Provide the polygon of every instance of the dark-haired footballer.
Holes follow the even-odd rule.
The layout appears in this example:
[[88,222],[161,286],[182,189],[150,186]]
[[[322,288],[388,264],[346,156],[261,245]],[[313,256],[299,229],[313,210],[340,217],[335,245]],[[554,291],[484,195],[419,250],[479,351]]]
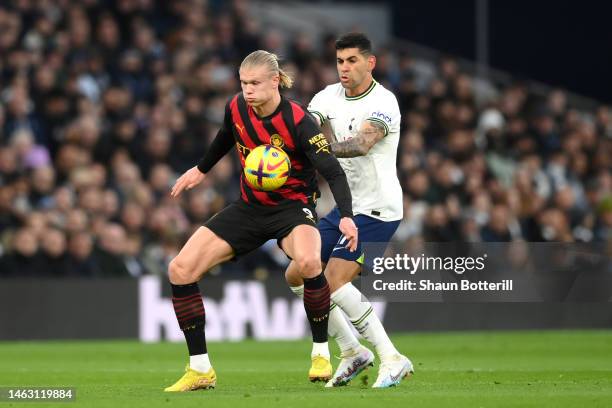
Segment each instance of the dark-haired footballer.
[[[360,244],[366,242],[389,243],[403,216],[403,195],[396,171],[396,158],[399,139],[401,115],[396,97],[371,76],[377,60],[372,51],[371,42],[364,33],[348,33],[336,41],[337,70],[340,82],[329,86],[315,95],[307,108],[322,124],[331,130],[331,149],[345,171],[352,192],[354,219],[359,231],[359,244],[356,252],[345,251],[346,238],[339,227],[341,215],[337,207],[321,220],[318,225],[322,240],[322,260],[326,265],[324,269],[330,287],[332,302],[329,320],[329,333],[340,345],[342,359],[327,387],[346,385],[363,370],[374,363],[374,355],[370,350],[360,344],[339,309],[345,313],[354,326],[374,347],[381,361],[379,372],[373,388],[383,388],[398,385],[402,379],[413,372],[413,365],[409,359],[397,351],[369,302],[351,282],[360,273],[365,257]],[[292,261],[286,272],[287,280],[293,291],[300,296],[304,291],[303,281],[299,276],[297,265]],[[368,260],[384,254],[368,254]]]

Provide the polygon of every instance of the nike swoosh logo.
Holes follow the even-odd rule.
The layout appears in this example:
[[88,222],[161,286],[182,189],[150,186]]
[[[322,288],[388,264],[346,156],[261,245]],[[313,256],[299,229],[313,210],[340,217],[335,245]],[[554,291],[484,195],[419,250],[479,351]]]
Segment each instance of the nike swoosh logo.
[[272,165],[269,163],[267,163],[267,169],[268,171],[272,171],[276,169],[282,165],[282,164],[286,162],[283,160],[276,164]]
[[344,247],[336,247],[331,251],[333,252],[337,250],[344,249]]
[[400,369],[400,372],[395,376],[391,375],[390,377],[393,382],[395,382],[399,380],[400,379],[401,371]]

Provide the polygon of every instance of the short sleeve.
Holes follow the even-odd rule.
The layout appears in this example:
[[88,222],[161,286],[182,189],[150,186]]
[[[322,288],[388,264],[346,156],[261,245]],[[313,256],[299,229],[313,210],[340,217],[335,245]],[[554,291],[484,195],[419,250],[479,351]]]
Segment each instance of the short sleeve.
[[385,137],[390,133],[397,133],[400,131],[401,115],[397,101],[394,95],[390,95],[381,105],[374,109],[372,111],[369,115],[366,120],[382,125],[385,128]]
[[310,102],[307,108],[309,112],[317,117],[321,126],[324,123],[328,114],[328,110],[325,101],[326,99],[324,95],[324,90],[317,93]]

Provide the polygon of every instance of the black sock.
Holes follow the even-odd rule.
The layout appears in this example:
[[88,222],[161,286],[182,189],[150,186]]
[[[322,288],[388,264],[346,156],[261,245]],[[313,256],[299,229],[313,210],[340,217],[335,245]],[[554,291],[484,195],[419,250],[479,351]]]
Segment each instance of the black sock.
[[324,274],[322,272],[319,276],[312,278],[304,278],[304,305],[307,317],[311,327],[313,342],[320,343],[328,341],[328,322],[330,307],[330,289]]
[[184,333],[190,356],[204,354],[207,352],[204,327],[205,325],[205,312],[201,294],[197,283],[183,285],[177,285],[171,284],[172,288],[172,302],[179,326]]

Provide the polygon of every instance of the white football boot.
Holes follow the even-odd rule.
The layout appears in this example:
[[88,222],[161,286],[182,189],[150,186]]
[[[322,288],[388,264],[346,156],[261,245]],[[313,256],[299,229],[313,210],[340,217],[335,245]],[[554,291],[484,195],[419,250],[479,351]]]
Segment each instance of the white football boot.
[[384,388],[396,386],[405,378],[414,373],[413,365],[409,359],[401,354],[397,354],[384,363],[381,364],[379,368],[379,373],[375,383],[373,384],[372,388]]
[[331,379],[327,382],[326,387],[337,387],[346,385],[363,371],[372,366],[375,358],[373,353],[367,348],[363,346],[361,346],[349,353],[341,355],[341,361],[334,374]]

